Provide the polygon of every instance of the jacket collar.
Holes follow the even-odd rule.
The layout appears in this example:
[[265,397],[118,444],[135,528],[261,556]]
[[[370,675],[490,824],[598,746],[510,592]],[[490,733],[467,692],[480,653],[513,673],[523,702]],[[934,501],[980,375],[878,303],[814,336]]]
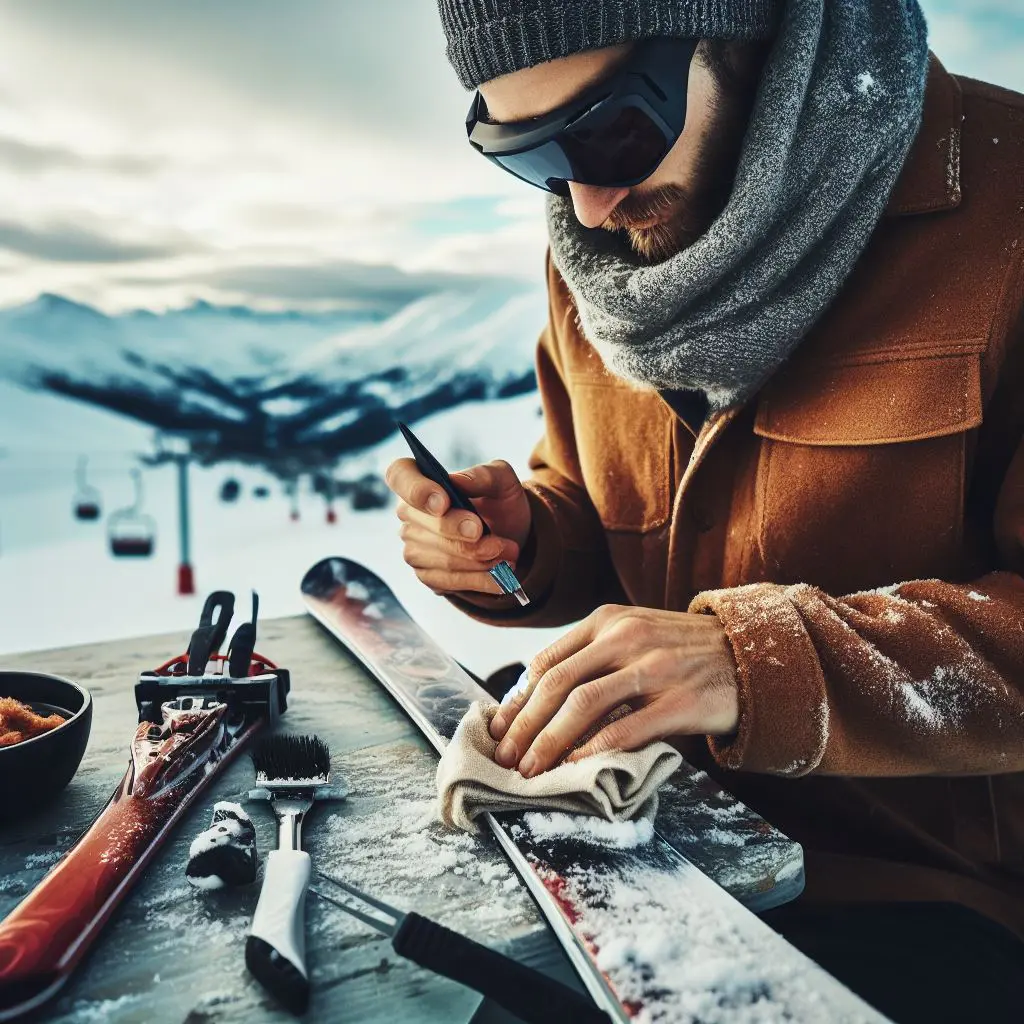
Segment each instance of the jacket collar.
[[960,152],[961,128],[963,117],[962,93],[958,83],[933,54],[930,58],[921,126],[898,179],[885,212],[885,216],[900,216],[925,213],[955,208],[961,203]]

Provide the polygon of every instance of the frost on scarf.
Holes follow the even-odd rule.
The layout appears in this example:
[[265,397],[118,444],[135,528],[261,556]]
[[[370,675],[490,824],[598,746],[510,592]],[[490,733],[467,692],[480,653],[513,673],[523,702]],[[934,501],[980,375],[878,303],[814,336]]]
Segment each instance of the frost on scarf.
[[728,205],[700,239],[668,259],[652,265],[633,252],[620,233],[581,227],[568,200],[552,196],[547,205],[552,258],[574,298],[584,336],[596,348],[609,372],[645,388],[704,390],[713,411],[739,404],[752,395],[797,346],[835,296],[862,253],[883,212],[920,125],[928,63],[926,28],[917,0],[866,0],[862,3],[823,3],[819,0],[789,0],[780,32],[763,74]]

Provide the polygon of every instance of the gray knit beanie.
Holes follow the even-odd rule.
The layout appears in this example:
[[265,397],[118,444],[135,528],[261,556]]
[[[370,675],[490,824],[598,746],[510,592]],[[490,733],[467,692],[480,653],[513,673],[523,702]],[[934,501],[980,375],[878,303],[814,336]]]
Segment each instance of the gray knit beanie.
[[654,37],[678,37],[752,40],[771,38],[785,0],[437,0],[447,43],[447,55],[464,87],[471,89],[498,76],[586,50]]

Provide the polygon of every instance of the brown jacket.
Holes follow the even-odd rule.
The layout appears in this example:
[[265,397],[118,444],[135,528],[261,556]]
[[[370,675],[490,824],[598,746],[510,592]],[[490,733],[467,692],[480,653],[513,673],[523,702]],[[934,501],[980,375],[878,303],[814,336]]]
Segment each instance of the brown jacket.
[[744,409],[709,419],[695,436],[663,397],[612,377],[579,331],[570,294],[549,262],[550,322],[540,338],[536,364],[547,432],[531,454],[528,492],[536,524],[519,565],[532,606],[518,611],[513,598],[464,593],[449,598],[474,619],[497,624],[551,626],[571,623],[605,602],[716,613],[728,632],[739,668],[740,726],[734,739],[685,742],[687,755],[806,847],[809,898],[958,899],[1024,933],[1024,109],[1024,96],[947,73],[933,60],[922,128],[883,219],[842,293],[788,363]]

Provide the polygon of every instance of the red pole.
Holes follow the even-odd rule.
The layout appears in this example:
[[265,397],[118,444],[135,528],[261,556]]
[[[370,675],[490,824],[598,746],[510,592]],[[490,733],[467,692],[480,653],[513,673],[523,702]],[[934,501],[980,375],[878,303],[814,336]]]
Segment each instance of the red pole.
[[194,573],[190,561],[189,545],[190,535],[188,477],[188,455],[178,455],[176,459],[178,470],[180,561],[178,569],[177,594],[184,596],[195,593]]

